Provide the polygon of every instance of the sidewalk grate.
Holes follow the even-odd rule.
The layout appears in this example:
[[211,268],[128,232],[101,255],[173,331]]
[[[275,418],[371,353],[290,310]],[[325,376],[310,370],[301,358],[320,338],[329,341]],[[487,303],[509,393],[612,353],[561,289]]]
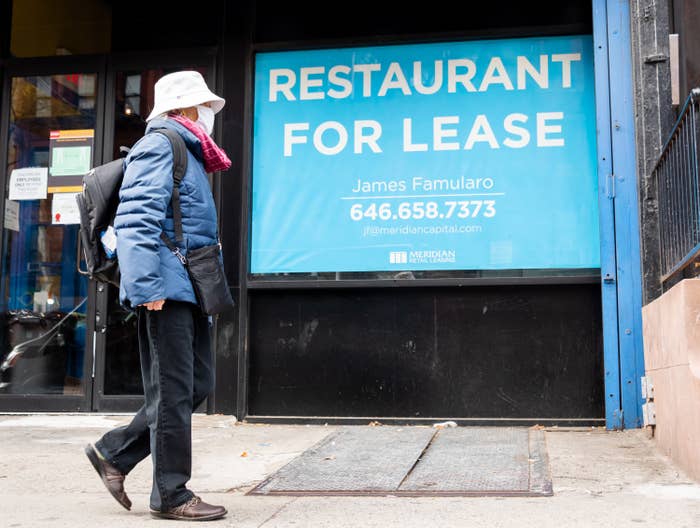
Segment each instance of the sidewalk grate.
[[365,428],[349,426],[327,436],[315,446],[307,450],[248,492],[252,495],[375,495],[442,496],[552,496],[552,487],[544,431],[537,428],[511,427],[465,427],[436,430],[430,428],[386,426]]

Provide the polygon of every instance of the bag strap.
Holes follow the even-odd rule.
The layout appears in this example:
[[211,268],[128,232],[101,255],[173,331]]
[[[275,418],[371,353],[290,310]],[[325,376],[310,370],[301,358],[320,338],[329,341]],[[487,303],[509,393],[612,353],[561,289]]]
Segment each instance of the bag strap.
[[153,131],[164,135],[169,138],[173,152],[173,182],[174,182],[171,201],[173,213],[173,219],[175,238],[174,244],[165,233],[161,232],[161,238],[168,248],[176,254],[182,262],[184,258],[179,251],[178,245],[182,245],[184,240],[183,234],[179,187],[187,168],[187,148],[183,139],[177,131],[167,128],[153,129]]

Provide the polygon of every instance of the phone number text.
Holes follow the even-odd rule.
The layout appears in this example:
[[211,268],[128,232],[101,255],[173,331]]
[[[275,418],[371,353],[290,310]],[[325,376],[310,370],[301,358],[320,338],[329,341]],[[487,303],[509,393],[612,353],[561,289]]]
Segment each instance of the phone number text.
[[465,218],[475,218],[479,217],[490,218],[496,216],[496,200],[466,200],[456,201],[448,200],[443,202],[429,201],[419,201],[403,202],[398,204],[373,202],[367,203],[356,203],[352,204],[349,211],[350,217],[354,222],[368,219],[375,220],[403,220]]

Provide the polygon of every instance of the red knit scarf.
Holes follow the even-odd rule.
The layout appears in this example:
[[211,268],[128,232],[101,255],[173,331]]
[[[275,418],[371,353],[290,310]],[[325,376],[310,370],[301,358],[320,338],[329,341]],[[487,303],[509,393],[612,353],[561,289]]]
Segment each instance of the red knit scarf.
[[223,149],[217,145],[209,135],[198,125],[187,117],[177,114],[171,113],[168,117],[176,121],[184,126],[200,140],[202,150],[204,166],[206,172],[210,173],[229,169],[232,163]]

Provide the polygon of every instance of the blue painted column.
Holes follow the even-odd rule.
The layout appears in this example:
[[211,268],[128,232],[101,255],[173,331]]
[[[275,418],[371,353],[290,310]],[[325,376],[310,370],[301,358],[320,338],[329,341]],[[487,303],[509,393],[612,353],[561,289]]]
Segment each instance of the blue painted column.
[[644,372],[641,307],[642,294],[638,189],[636,167],[633,96],[632,62],[630,36],[630,9],[628,0],[593,0],[593,13],[595,60],[600,222],[601,234],[601,275],[606,405],[606,425],[608,429],[635,428],[642,426],[640,379]]
[[612,177],[612,150],[609,88],[610,84],[607,33],[607,11],[606,0],[593,0],[593,28],[597,137],[598,177],[601,251],[601,271],[602,281],[601,288],[603,319],[604,371],[606,426],[609,429],[622,429],[618,326],[615,239],[614,184]]

